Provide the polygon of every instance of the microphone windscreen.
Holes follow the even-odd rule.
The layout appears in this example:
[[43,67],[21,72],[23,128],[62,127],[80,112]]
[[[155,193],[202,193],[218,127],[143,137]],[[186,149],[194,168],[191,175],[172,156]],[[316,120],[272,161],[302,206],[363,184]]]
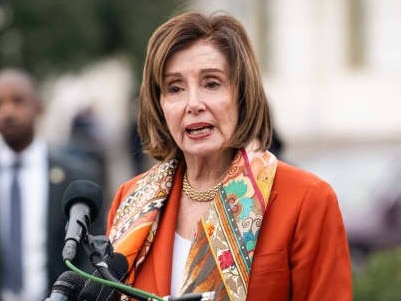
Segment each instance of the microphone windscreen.
[[51,295],[55,295],[56,294],[66,296],[67,300],[74,301],[78,300],[78,296],[83,288],[85,284],[85,280],[79,275],[72,271],[69,270],[62,273],[57,279],[53,285]]
[[[99,283],[94,281],[87,281],[79,296],[78,300],[83,301],[100,301],[111,300],[115,292],[115,288],[105,285]],[[124,279],[128,271],[128,262],[125,256],[119,253],[113,253],[109,256],[105,260],[109,268],[110,273],[117,279],[121,281]],[[98,271],[94,271],[93,275],[99,277],[100,275]]]
[[78,180],[73,182],[68,186],[63,195],[62,204],[63,210],[67,217],[69,213],[71,206],[79,202],[83,203],[89,206],[91,210],[90,212],[91,220],[95,220],[96,217],[102,205],[103,200],[103,196],[101,188],[95,183],[87,180]]

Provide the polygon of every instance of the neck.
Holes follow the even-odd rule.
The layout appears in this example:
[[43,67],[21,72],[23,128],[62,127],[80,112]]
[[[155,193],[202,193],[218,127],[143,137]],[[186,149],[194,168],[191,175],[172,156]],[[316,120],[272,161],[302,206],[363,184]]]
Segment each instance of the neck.
[[205,190],[209,189],[222,182],[231,164],[233,157],[233,151],[231,150],[218,157],[210,158],[203,158],[186,156],[186,172],[188,180],[192,187],[192,188],[200,190]]

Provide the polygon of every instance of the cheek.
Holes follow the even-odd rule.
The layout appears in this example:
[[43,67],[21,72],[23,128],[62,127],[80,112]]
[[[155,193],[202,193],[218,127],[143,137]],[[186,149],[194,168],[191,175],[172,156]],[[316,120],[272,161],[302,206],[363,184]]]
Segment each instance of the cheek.
[[169,115],[170,117],[169,110],[170,112],[168,105],[167,107],[166,103],[162,97],[160,101],[160,106],[165,119],[168,124],[169,122]]
[[165,118],[168,130],[173,134],[174,133],[174,129],[175,125],[174,122],[174,118],[170,118],[172,117],[169,115],[165,115]]
[[179,113],[175,107],[173,105],[169,104],[170,105],[162,105],[162,109],[168,128],[170,132],[174,133],[174,129],[178,126],[179,122]]
[[230,111],[226,110],[224,114],[220,114],[219,120],[220,130],[224,136],[228,139],[232,136],[233,136],[237,126],[238,119],[234,111]]
[[234,128],[237,126],[238,120],[239,111],[238,107],[235,103],[229,102],[227,105],[222,108],[221,107],[221,112],[225,112],[225,120],[226,120],[228,125],[230,128]]

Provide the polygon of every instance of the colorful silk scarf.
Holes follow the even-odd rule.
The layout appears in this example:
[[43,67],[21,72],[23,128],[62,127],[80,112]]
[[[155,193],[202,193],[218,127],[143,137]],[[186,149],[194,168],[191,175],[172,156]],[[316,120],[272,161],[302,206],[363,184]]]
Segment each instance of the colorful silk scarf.
[[[269,197],[277,165],[277,159],[269,152],[256,152],[247,148],[238,151],[209,211],[207,218],[199,223],[197,235],[192,244],[185,269],[185,273],[181,290],[181,294],[196,292],[215,291],[215,300],[245,300],[254,251]],[[135,271],[139,268],[145,259],[150,247],[157,232],[160,211],[166,203],[172,186],[175,172],[179,162],[173,159],[159,164],[150,169],[136,184],[117,210],[110,233],[110,239],[116,250],[126,255],[131,267]],[[128,282],[132,284],[135,278],[135,272],[131,272]]]

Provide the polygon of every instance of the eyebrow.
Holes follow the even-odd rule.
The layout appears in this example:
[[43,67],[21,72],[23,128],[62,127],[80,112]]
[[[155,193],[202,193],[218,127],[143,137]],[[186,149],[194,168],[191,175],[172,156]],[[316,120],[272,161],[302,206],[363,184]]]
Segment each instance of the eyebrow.
[[179,72],[171,72],[169,73],[165,73],[163,74],[163,78],[172,77],[180,77],[181,75],[181,73]]
[[[211,73],[219,73],[223,74],[227,73],[223,70],[218,68],[205,68],[207,69],[202,69],[200,72],[200,74]],[[178,77],[182,76],[182,73],[178,72],[168,72],[163,75],[164,78],[171,77]]]
[[203,69],[201,70],[201,74],[206,73],[221,73],[225,74],[225,71],[221,69],[217,68],[206,68],[208,69]]

